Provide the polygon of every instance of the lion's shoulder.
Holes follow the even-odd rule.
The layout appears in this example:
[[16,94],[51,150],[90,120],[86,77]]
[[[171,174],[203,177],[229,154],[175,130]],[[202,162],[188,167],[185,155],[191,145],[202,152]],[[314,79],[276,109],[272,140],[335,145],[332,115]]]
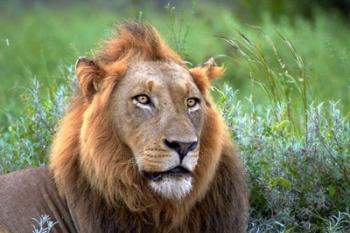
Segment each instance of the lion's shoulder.
[[32,168],[14,172],[0,176],[0,226],[5,228],[12,232],[32,232],[33,217],[37,219],[43,215],[49,215],[54,221],[58,222],[57,227],[57,231],[52,232],[75,232],[68,210],[64,201],[59,195],[50,171],[45,167],[40,168]]

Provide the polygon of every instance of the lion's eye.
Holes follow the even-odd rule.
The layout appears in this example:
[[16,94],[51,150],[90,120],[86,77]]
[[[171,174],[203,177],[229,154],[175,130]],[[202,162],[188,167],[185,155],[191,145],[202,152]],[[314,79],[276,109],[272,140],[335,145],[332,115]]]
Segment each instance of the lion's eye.
[[187,101],[187,106],[188,108],[192,108],[196,106],[199,102],[199,99],[197,98],[188,98]]
[[139,103],[144,105],[148,105],[152,103],[151,102],[150,97],[144,94],[140,94],[142,95],[138,95],[133,98],[135,100]]

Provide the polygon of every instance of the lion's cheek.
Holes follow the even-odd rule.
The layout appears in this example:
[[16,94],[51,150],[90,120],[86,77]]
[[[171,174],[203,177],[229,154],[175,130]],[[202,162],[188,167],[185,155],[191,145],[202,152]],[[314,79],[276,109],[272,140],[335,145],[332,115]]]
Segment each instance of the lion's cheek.
[[185,156],[182,162],[182,166],[183,166],[190,171],[194,172],[198,163],[199,156],[198,153],[190,153],[186,156]]

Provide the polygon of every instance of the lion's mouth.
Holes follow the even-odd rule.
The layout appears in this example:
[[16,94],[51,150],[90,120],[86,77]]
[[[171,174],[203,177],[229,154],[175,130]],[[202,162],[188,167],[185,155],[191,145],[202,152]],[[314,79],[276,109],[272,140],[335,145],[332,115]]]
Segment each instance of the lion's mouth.
[[179,177],[189,175],[191,174],[191,172],[185,168],[181,166],[176,166],[178,167],[175,167],[166,171],[158,172],[148,172],[144,171],[143,174],[145,177],[153,181],[158,181],[162,180],[163,177]]

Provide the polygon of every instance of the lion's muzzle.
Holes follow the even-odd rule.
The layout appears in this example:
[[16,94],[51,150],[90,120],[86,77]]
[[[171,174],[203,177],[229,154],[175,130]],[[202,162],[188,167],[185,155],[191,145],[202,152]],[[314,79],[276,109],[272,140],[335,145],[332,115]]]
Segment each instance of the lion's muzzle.
[[197,163],[198,157],[198,140],[189,140],[186,142],[175,140],[166,140],[166,139],[162,141],[162,146],[166,146],[169,151],[168,159],[161,162],[157,162],[155,165],[163,164],[163,168],[156,170],[158,169],[143,170],[142,174],[149,180],[149,184],[155,192],[166,198],[173,199],[180,199],[189,193],[192,189],[192,182],[194,169]]

